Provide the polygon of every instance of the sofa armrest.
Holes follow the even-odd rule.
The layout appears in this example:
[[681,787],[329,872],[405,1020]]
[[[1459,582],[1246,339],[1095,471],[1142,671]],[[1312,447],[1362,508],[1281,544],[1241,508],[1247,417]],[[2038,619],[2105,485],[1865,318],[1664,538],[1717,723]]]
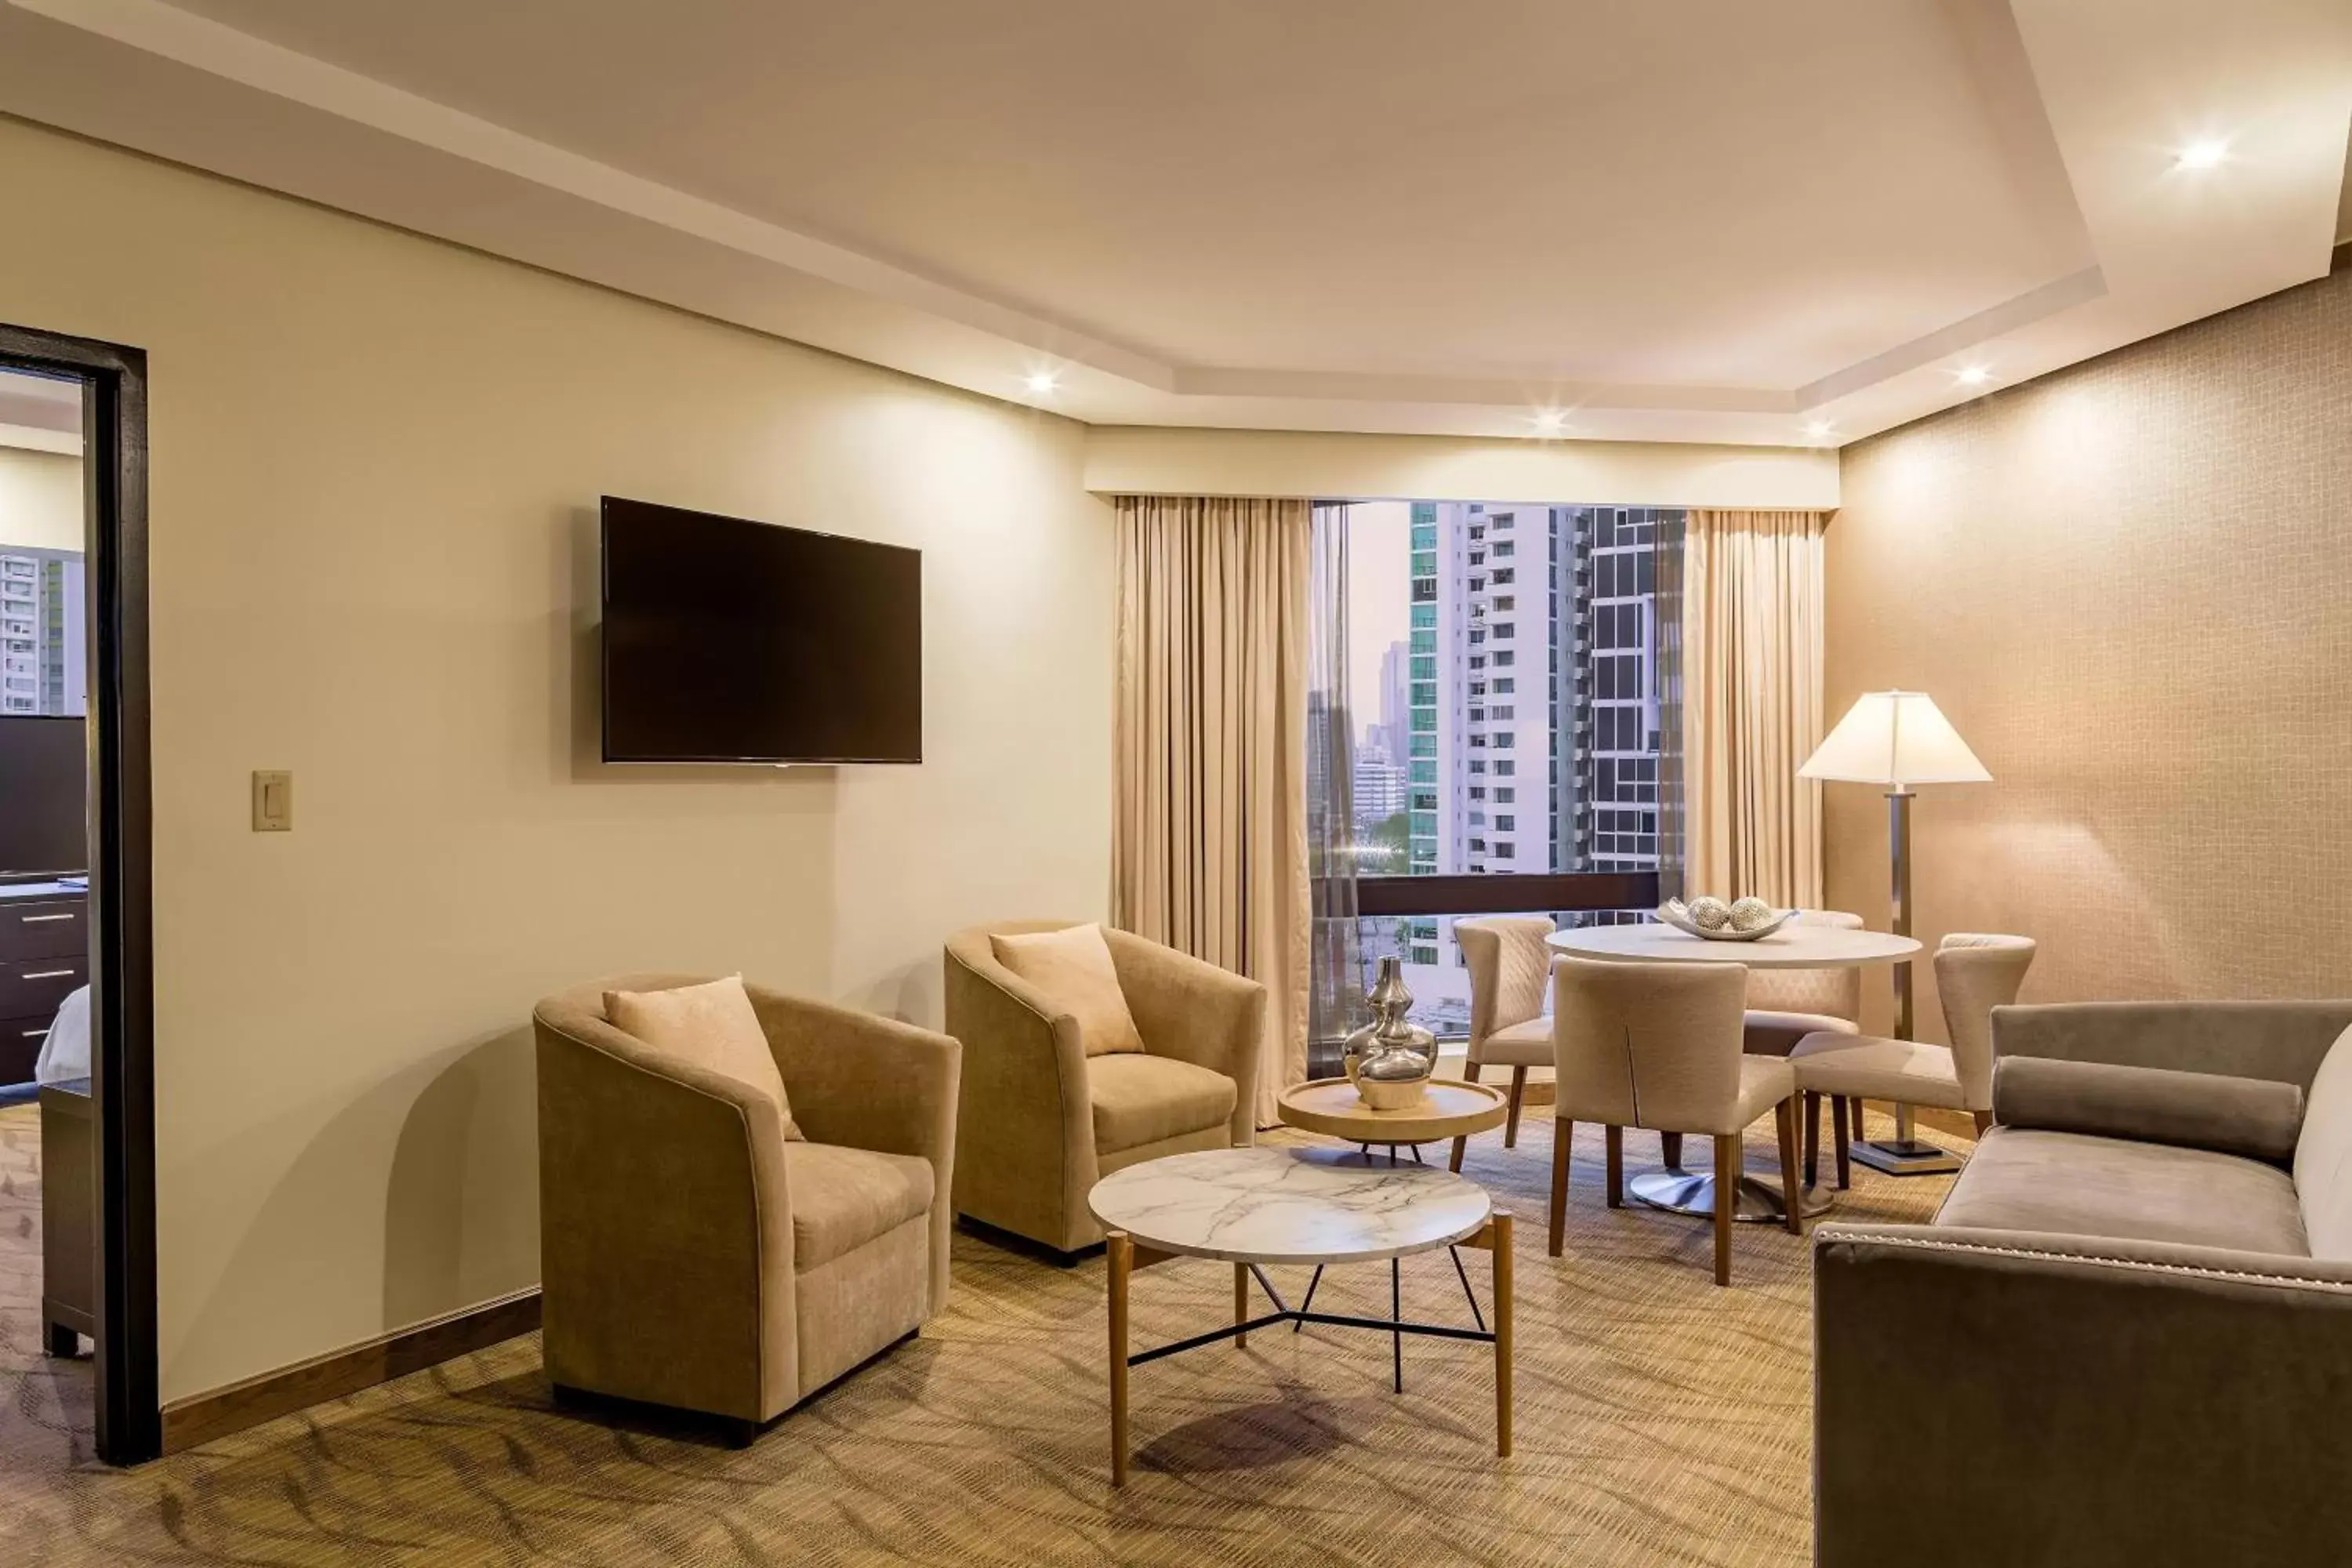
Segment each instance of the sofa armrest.
[[1133,933],[1105,928],[1104,935],[1118,972],[1121,988],[1148,1052],[1208,1068],[1232,1079],[1237,1087],[1231,1141],[1237,1146],[1254,1142],[1257,1089],[1269,998],[1264,984]]
[[[614,1395],[761,1421],[787,1409],[798,1394],[793,1235],[781,1117],[772,1099],[725,1075],[660,1055],[608,1025],[574,1016],[558,1024],[543,1014],[535,1018],[544,1352],[551,1380]],[[647,1324],[661,1324],[662,1346],[648,1354]]]
[[2352,1392],[2352,1265],[2217,1249],[1962,1228],[1826,1225],[1815,1233],[1816,1563],[1822,1568],[1872,1568],[1923,1519],[1967,1520],[1969,1561],[2012,1563],[2352,1561],[2352,1506],[2343,1488],[2341,1444],[2315,1436],[2336,1431]]
[[2327,1048],[2352,1022],[2352,1000],[2271,1002],[2105,1002],[2002,1006],[1992,1011],[1996,1058],[2026,1056],[2273,1079],[2307,1089]]
[[2294,1157],[2303,1113],[2303,1089],[2274,1079],[2032,1057],[2014,1057],[1997,1062],[1993,1092],[1993,1118],[2001,1125],[2194,1147],[2284,1164]]
[[927,1315],[937,1315],[947,1300],[953,1211],[952,1187],[961,1046],[949,1036],[889,1018],[757,986],[746,987],[776,1057],[795,1121],[811,1141],[925,1159],[933,1168],[931,1289]]

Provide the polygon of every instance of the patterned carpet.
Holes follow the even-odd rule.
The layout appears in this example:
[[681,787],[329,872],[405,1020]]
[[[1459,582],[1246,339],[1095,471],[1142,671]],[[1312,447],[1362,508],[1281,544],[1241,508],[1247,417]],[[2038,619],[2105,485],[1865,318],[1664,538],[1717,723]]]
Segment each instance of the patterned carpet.
[[[1108,1487],[1101,1258],[1065,1270],[960,1236],[952,1305],[922,1336],[782,1420],[749,1450],[727,1449],[685,1424],[585,1418],[551,1408],[533,1338],[514,1342],[127,1473],[90,1460],[89,1362],[50,1364],[38,1353],[38,1119],[26,1106],[0,1111],[0,1554],[9,1563],[841,1563],[1006,1564],[1800,1564],[1809,1556],[1810,1375],[1807,1245],[1772,1227],[1740,1227],[1730,1289],[1711,1286],[1705,1223],[1601,1202],[1598,1134],[1577,1139],[1566,1258],[1543,1256],[1550,1124],[1532,1122],[1514,1152],[1487,1134],[1465,1167],[1518,1215],[1517,1454],[1494,1458],[1489,1351],[1484,1346],[1408,1340],[1403,1397],[1389,1393],[1387,1339],[1334,1329],[1269,1334],[1155,1363],[1133,1373],[1137,1471],[1123,1495]],[[1137,1277],[1138,1346],[1213,1327],[1230,1310],[1230,1274],[1223,1265],[1178,1261]],[[1895,1181],[1859,1169],[1839,1212],[1847,1218],[1912,1221],[1931,1214],[1946,1179]],[[1407,1312],[1446,1321],[1467,1317],[1453,1269],[1433,1254],[1407,1263]],[[1387,1308],[1385,1270],[1363,1268],[1328,1278],[1318,1306],[1378,1315]],[[1629,1168],[1655,1157],[1648,1134],[1628,1134]],[[1750,1141],[1749,1169],[1769,1173],[1774,1157],[1761,1139]],[[1483,1296],[1488,1262],[1464,1255]]]

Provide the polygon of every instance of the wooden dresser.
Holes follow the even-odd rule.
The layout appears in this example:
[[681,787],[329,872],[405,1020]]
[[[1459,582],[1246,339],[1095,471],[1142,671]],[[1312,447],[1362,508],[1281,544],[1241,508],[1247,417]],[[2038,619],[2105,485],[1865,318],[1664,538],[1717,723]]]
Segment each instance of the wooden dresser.
[[57,1010],[68,994],[88,982],[89,931],[87,891],[52,882],[0,884],[0,1086],[31,1082],[37,1053]]

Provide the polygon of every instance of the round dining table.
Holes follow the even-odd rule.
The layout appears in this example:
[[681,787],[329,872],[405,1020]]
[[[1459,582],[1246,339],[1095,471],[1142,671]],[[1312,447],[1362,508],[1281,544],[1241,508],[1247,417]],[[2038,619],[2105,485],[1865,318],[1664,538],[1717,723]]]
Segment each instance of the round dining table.
[[[1910,936],[1795,922],[1753,941],[1713,940],[1693,936],[1660,921],[1559,930],[1546,939],[1554,950],[1582,957],[1624,962],[1738,963],[1749,968],[1812,969],[1874,966],[1906,961],[1920,952],[1923,944]],[[1636,1173],[1627,1180],[1627,1192],[1649,1205],[1687,1215],[1713,1215],[1716,1200],[1715,1175],[1666,1166]],[[1736,1219],[1748,1223],[1783,1223],[1785,1204],[1780,1190],[1755,1177],[1743,1177],[1738,1188]],[[1826,1190],[1816,1187],[1804,1194],[1804,1210],[1809,1216],[1830,1209],[1833,1200]]]

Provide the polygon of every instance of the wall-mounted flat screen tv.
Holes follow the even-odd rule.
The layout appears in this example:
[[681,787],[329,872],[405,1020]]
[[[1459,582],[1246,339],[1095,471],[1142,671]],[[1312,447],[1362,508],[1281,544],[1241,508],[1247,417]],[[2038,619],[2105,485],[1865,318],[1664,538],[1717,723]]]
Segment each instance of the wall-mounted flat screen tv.
[[918,551],[606,496],[602,502],[603,756],[610,763],[919,763],[922,757],[920,554]]

